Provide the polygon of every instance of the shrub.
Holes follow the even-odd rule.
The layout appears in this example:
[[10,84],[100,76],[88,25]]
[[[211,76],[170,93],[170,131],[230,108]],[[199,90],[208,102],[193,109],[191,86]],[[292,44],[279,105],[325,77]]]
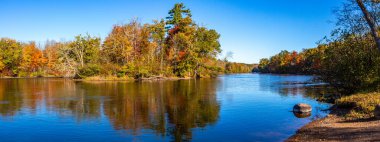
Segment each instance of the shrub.
[[38,71],[30,73],[29,77],[43,77],[43,72],[41,71]]
[[109,63],[105,63],[105,64],[101,66],[100,71],[100,73],[99,74],[103,76],[116,76],[114,75],[118,76],[118,74],[121,69],[121,67],[115,64]]
[[18,73],[18,77],[28,77],[28,73],[24,71],[19,71]]
[[325,56],[322,65],[322,70],[321,79],[324,81],[329,83],[335,87],[341,92],[345,94],[349,94],[364,90],[372,89],[376,89],[379,84],[380,80],[380,52],[376,48],[373,43],[373,41],[367,38],[362,38],[359,40],[354,37],[347,37],[341,41],[330,43],[327,48],[325,52]]
[[78,75],[82,78],[86,77],[95,76],[100,74],[100,70],[101,70],[100,66],[95,64],[90,64],[88,65],[87,65],[83,67],[78,69]]

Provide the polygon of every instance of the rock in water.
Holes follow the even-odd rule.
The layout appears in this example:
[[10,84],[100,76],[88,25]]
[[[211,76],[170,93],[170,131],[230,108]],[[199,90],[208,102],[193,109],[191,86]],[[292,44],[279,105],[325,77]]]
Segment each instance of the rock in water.
[[303,103],[298,103],[300,104],[296,104],[293,108],[293,111],[299,113],[307,113],[312,111],[312,109],[310,105]]
[[311,112],[301,113],[297,112],[293,112],[294,116],[298,118],[306,118],[311,116]]
[[380,104],[376,106],[374,112],[374,114],[375,118],[380,120]]

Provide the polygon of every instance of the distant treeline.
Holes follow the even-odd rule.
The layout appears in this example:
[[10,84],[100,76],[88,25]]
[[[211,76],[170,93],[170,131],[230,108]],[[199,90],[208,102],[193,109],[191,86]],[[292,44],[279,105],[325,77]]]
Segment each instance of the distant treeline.
[[169,12],[169,16],[165,19],[157,20],[150,24],[141,24],[136,19],[127,24],[115,25],[107,37],[102,41],[99,37],[95,37],[88,35],[77,35],[73,41],[63,42],[50,41],[46,42],[43,49],[37,46],[35,42],[24,43],[11,39],[5,38],[1,38],[0,43],[0,75],[3,77],[25,77],[48,76],[59,76],[84,78],[95,76],[111,76],[119,78],[139,78],[156,76],[175,77],[211,77],[221,73],[251,72],[253,66],[238,64],[219,60],[215,57],[222,52],[219,41],[220,36],[215,30],[200,26],[193,22],[191,12],[181,3],[175,5]]
[[[294,74],[315,74],[319,76],[319,79],[329,83],[340,91],[349,94],[355,92],[367,90],[378,90],[380,85],[380,45],[377,45],[371,32],[362,14],[361,9],[357,6],[356,1],[350,1],[337,11],[337,29],[332,32],[332,36],[329,38],[325,38],[317,47],[309,49],[305,49],[299,53],[295,51],[283,51],[269,58],[261,59],[256,71],[267,73]],[[369,9],[375,19],[380,19],[380,9]],[[364,4],[371,4],[380,5],[368,1]],[[380,31],[377,27],[375,31]]]
[[265,73],[291,74],[320,74],[321,70],[321,63],[324,52],[324,51],[326,47],[322,45],[315,48],[307,49],[302,50],[304,51],[298,53],[298,52],[294,51],[290,52],[286,50],[282,51],[279,53],[269,58],[265,58],[261,59],[259,64],[258,67],[258,71]]
[[257,64],[247,64],[243,63],[229,62],[224,61],[223,63],[225,63],[224,68],[225,66],[224,71],[226,73],[248,73],[253,72],[253,70],[256,66],[257,68]]

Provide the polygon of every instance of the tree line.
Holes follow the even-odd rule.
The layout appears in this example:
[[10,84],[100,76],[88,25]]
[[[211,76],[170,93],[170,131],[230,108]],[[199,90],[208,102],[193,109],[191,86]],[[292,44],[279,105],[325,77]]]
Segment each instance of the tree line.
[[343,6],[335,11],[337,17],[336,24],[337,28],[332,33],[330,37],[323,39],[316,48],[305,49],[300,52],[293,51],[291,52],[285,50],[269,58],[264,58],[260,60],[257,70],[264,73],[297,74],[313,74],[318,75],[321,80],[328,83],[336,88],[340,92],[346,94],[350,94],[355,92],[373,90],[378,90],[380,85],[380,46],[377,41],[379,28],[377,27],[380,17],[380,5],[378,1],[360,0],[348,0]]
[[217,55],[221,54],[221,50],[219,41],[220,35],[217,31],[198,25],[193,21],[191,11],[185,7],[183,3],[178,3],[168,12],[169,16],[165,19],[157,20],[149,24],[143,24],[135,19],[126,24],[114,25],[108,36],[103,41],[98,37],[92,36],[88,34],[76,36],[73,41],[65,42],[47,41],[43,50],[34,42],[24,43],[12,39],[6,38],[0,38],[0,70],[1,76],[20,77],[51,76],[58,76],[82,78],[94,76],[111,76],[121,78],[127,77],[138,78],[157,76],[174,77],[213,77],[220,73],[250,72],[254,66],[251,65],[239,64],[217,59]]

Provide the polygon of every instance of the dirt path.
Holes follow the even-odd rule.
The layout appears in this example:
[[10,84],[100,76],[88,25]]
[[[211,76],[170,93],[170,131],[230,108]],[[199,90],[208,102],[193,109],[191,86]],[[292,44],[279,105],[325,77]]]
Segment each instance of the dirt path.
[[292,142],[296,142],[301,141],[299,142],[310,141],[348,141],[352,142],[361,141],[380,141],[380,120],[375,120],[371,119],[355,121],[345,119],[336,111],[330,114],[326,117],[312,122],[298,130],[296,134],[288,139],[287,141]]

